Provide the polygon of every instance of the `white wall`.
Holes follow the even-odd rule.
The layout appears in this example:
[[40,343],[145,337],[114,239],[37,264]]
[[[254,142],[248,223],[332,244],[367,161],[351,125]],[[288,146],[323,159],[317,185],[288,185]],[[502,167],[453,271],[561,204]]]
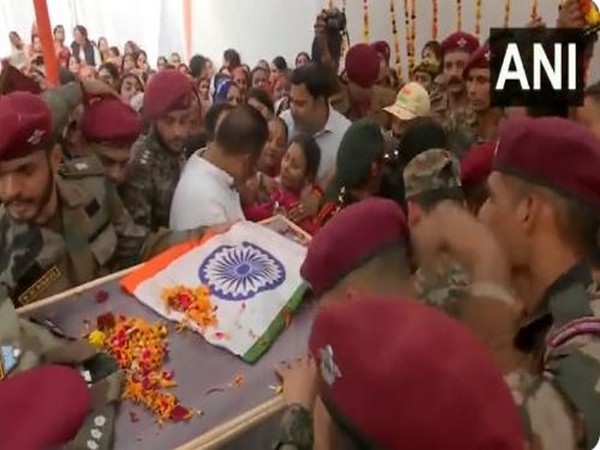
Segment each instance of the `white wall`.
[[[319,9],[328,4],[328,0],[192,0],[192,51],[206,54],[220,64],[223,50],[229,47],[237,48],[246,62],[252,65],[262,58],[270,59],[281,54],[291,62],[298,52],[310,50],[314,18]],[[185,53],[183,31],[182,0],[47,0],[53,26],[62,22],[68,30],[78,23],[86,25],[93,40],[105,35],[111,44],[122,46],[125,41],[130,39],[142,44],[153,63],[159,54],[167,54],[173,51]],[[25,38],[29,35],[34,18],[32,0],[0,0],[0,55],[6,55],[10,49],[6,35],[14,28]],[[389,0],[370,0],[371,40],[392,40]],[[425,42],[431,38],[431,0],[417,0],[417,53]],[[482,35],[492,26],[503,26],[504,0],[483,0]],[[456,29],[456,0],[439,0],[439,39]],[[347,0],[347,12],[351,42],[362,42],[362,0]],[[511,0],[511,26],[523,25],[528,21],[531,1]],[[550,27],[555,23],[559,0],[539,0],[540,13]],[[463,0],[463,30],[474,32],[476,0]],[[402,61],[406,63],[405,33],[403,0],[396,0],[397,21],[401,38]],[[595,78],[600,78],[600,50],[598,50],[593,68]],[[340,8],[343,0],[333,0]]]

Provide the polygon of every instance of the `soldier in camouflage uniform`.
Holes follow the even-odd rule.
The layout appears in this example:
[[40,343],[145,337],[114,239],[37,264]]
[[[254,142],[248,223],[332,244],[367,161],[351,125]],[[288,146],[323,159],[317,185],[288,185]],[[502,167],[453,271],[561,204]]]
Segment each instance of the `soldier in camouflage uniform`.
[[456,116],[446,124],[449,137],[451,143],[460,143],[462,149],[467,150],[473,146],[494,140],[497,136],[499,122],[502,117],[502,109],[491,107],[490,86],[490,70],[489,66],[490,56],[489,44],[485,43],[471,55],[463,72],[470,109],[473,113],[466,123],[461,123]]
[[375,121],[384,129],[388,129],[390,124],[390,118],[382,109],[394,102],[396,94],[394,90],[376,84],[380,66],[379,57],[375,49],[366,44],[357,44],[348,51],[345,62],[345,72],[342,79],[340,92],[330,100],[332,107],[350,120],[354,121],[367,117]]
[[188,238],[188,233],[172,233],[165,230],[149,235],[147,229],[134,223],[124,207],[112,183],[105,179],[103,169],[95,158],[89,159],[80,158],[61,165],[61,151],[53,136],[50,110],[41,98],[29,93],[15,93],[0,98],[0,116],[5,129],[0,140],[0,200],[4,203],[0,208],[0,246],[3,250],[3,258],[0,264],[0,285],[17,305],[24,305],[94,279],[115,270],[131,266],[167,244]]
[[[416,156],[404,169],[403,173],[409,222],[412,230],[418,228],[420,219],[440,202],[448,200],[452,200],[463,204],[464,200],[461,186],[460,165],[457,158],[447,150],[439,149],[430,149]],[[446,254],[426,254],[422,243],[415,238],[419,233],[415,233],[413,237],[413,246],[419,267],[414,275],[416,290],[416,296],[433,306],[439,307],[454,315],[456,311],[456,300],[464,296],[469,283],[468,275],[459,263]]]
[[142,126],[141,120],[132,107],[117,98],[103,98],[85,106],[80,128],[86,145],[99,159],[103,166],[106,177],[116,185],[119,190],[123,187],[127,177],[129,163],[131,159],[131,147],[141,134]]
[[[436,83],[430,95],[432,114],[442,124],[451,137],[455,135],[451,132],[459,125],[468,128],[474,127],[476,118],[468,102],[465,83],[463,77],[463,70],[472,53],[480,46],[476,37],[464,32],[454,32],[441,43],[443,55],[443,82]],[[451,150],[460,157],[470,146],[469,142],[460,139],[459,135],[451,141]]]
[[372,196],[376,196],[393,199],[400,204],[403,200],[403,193],[396,184],[397,176],[384,163],[384,158],[386,147],[383,135],[378,124],[369,119],[361,119],[351,125],[342,139],[336,161],[336,173],[325,194],[317,219],[319,226],[323,225],[342,209],[351,204]]
[[[489,227],[505,250],[513,272],[521,282],[516,286],[526,316],[519,325],[514,342],[525,357],[520,364],[507,369],[507,378],[523,415],[532,447],[547,450],[593,449],[600,438],[600,297],[585,258],[590,247],[597,247],[598,217],[600,209],[600,144],[588,130],[575,123],[559,118],[522,119],[507,123],[502,129],[495,155],[492,173],[488,181],[490,198],[481,208],[480,217]],[[514,331],[514,324],[506,322],[504,328]]]
[[185,161],[184,145],[191,132],[191,125],[197,99],[192,83],[186,76],[174,70],[166,70],[153,77],[145,92],[143,110],[145,116],[152,124],[149,134],[141,138],[133,147],[133,156],[127,181],[122,190],[122,198],[128,210],[136,223],[153,230],[169,226],[169,218],[173,196]]

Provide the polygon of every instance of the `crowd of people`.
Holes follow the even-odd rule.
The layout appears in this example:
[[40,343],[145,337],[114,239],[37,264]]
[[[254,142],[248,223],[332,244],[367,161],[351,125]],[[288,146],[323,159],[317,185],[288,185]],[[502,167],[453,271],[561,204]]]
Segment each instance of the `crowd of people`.
[[[240,220],[260,221],[280,213],[313,236],[300,272],[319,306],[308,343],[310,355],[279,367],[287,407],[275,440],[277,449],[387,448],[434,449],[591,449],[600,439],[600,241],[600,83],[587,79],[584,105],[577,107],[558,101],[553,107],[494,106],[490,99],[490,45],[461,30],[425,45],[409,80],[398,79],[387,42],[356,44],[345,50],[339,10],[328,10],[317,16],[312,52],[298,54],[292,69],[282,56],[248,67],[235,49],[224,51],[222,68],[198,54],[185,64],[177,53],[160,58],[153,68],[142,49],[128,41],[122,53],[104,38],[92,43],[82,25],[75,28],[73,44],[66,46],[64,27],[54,29],[57,57],[61,65],[60,86],[48,85],[39,39],[34,32],[29,46],[11,32],[12,54],[4,63],[0,80],[0,248],[0,339],[37,355],[39,361],[77,364],[99,355],[64,352],[54,361],[49,350],[66,343],[47,334],[47,326],[18,317],[15,309],[142,261],[178,243],[223,229]],[[566,0],[559,11],[557,27],[586,29],[578,0]],[[0,378],[36,365],[17,361],[10,367],[0,364]],[[597,35],[585,33],[586,67],[593,56]],[[90,432],[87,423],[73,431],[84,443]],[[538,17],[527,26],[546,27]]]

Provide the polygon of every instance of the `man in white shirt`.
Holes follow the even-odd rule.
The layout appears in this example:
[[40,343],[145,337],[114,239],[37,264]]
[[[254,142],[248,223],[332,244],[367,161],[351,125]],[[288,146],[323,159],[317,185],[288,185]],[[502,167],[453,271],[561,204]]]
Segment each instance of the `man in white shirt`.
[[322,190],[324,191],[334,174],[338,149],[344,134],[351,125],[350,121],[330,106],[328,100],[332,90],[332,75],[326,67],[315,63],[311,63],[294,70],[291,77],[290,110],[283,112],[281,118],[287,123],[290,139],[301,132],[313,136],[321,149],[321,161],[317,175],[317,182]]
[[187,162],[175,191],[170,214],[170,228],[177,231],[244,220],[239,194],[236,187],[254,175],[259,157],[269,135],[267,122],[255,109],[246,105],[240,105],[227,114],[217,128],[214,142],[209,143],[207,147],[194,153]]

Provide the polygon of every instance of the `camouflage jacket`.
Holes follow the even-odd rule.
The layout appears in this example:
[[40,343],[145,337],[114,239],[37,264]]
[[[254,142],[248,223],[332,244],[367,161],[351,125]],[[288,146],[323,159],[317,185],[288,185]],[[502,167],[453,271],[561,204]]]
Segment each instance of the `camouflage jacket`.
[[[100,450],[109,450],[112,446],[112,440],[116,411],[116,404],[120,398],[122,386],[122,375],[113,359],[104,353],[99,353],[84,341],[77,341],[66,337],[50,324],[44,324],[18,317],[13,305],[0,286],[0,341],[2,348],[0,355],[0,380],[43,364],[58,364],[70,366],[80,371],[86,380],[91,391],[91,402],[88,415],[74,440],[67,446],[67,450],[82,450],[92,448]],[[22,431],[26,433],[26,423]]]
[[154,231],[162,227],[168,228],[172,201],[185,159],[185,154],[174,154],[161,143],[155,131],[151,131],[147,136],[142,136],[132,148],[132,160],[130,164],[130,172],[127,180],[121,191],[123,202],[136,223],[144,226]]
[[515,341],[517,348],[526,354],[528,358],[526,366],[506,376],[507,382],[520,409],[529,439],[534,449],[555,450],[592,449],[598,443],[600,435],[600,289],[592,280],[591,274],[586,266],[576,266],[561,277],[548,289],[539,307],[519,331]]
[[306,409],[299,405],[292,405],[287,408],[284,413],[277,433],[275,442],[273,446],[273,450],[312,450],[314,441],[313,422],[311,413]]
[[458,306],[456,301],[466,295],[466,291],[470,283],[470,279],[467,273],[462,266],[455,262],[445,258],[433,268],[429,270],[419,267],[413,277],[413,281],[415,288],[417,298],[425,303],[429,305],[443,310],[456,318],[458,314]]
[[17,305],[22,306],[107,274],[111,271],[127,267],[139,261],[149,233],[143,228],[134,224],[124,207],[113,185],[104,178],[101,164],[95,158],[81,159],[65,164],[56,180],[59,199],[59,209],[55,228],[13,222],[4,207],[0,207],[0,246],[4,254],[0,261],[0,284]]
[[458,108],[451,109],[448,95],[446,89],[443,85],[435,85],[431,93],[431,108],[433,117],[443,126],[447,134],[449,143],[449,149],[460,158],[470,148],[484,139],[477,135],[477,117],[471,108],[466,104]]

